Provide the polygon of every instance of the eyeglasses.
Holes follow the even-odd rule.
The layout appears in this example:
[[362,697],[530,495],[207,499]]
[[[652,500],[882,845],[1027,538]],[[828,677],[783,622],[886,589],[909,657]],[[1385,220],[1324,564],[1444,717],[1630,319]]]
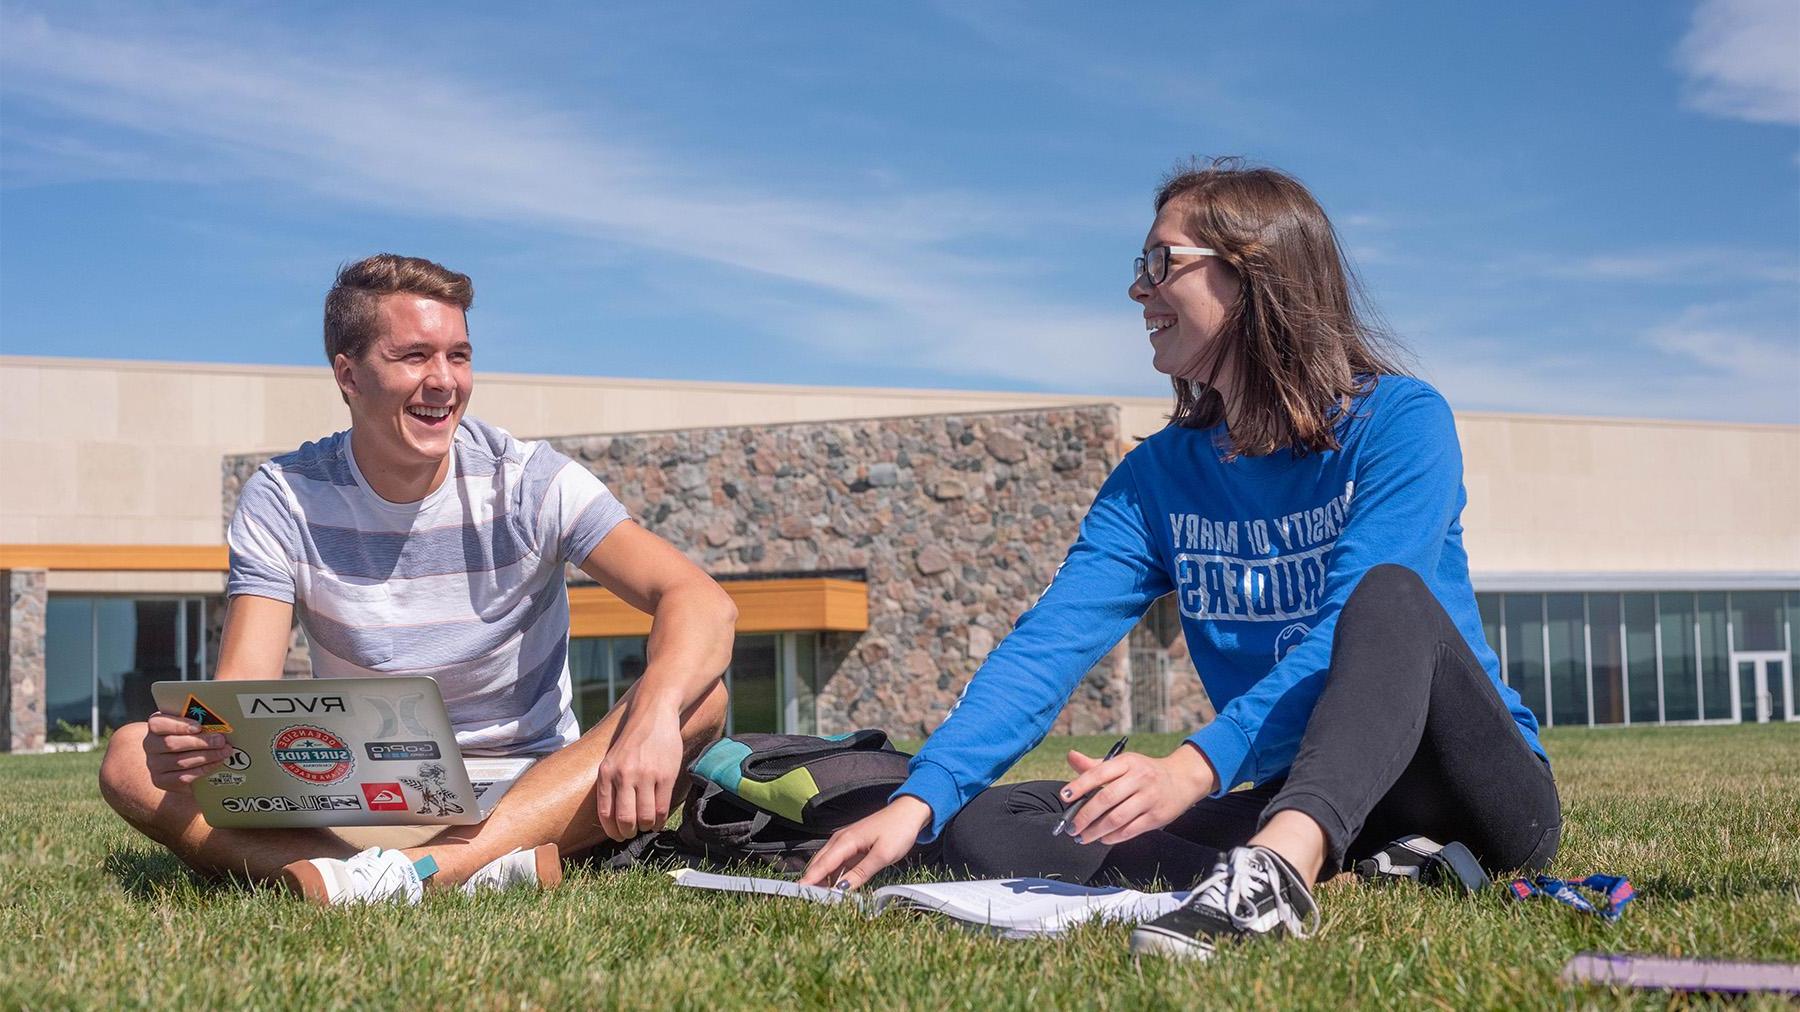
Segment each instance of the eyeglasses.
[[1134,260],[1134,280],[1152,288],[1157,287],[1166,280],[1170,266],[1170,256],[1218,256],[1217,251],[1208,248],[1181,246],[1160,245],[1147,249]]

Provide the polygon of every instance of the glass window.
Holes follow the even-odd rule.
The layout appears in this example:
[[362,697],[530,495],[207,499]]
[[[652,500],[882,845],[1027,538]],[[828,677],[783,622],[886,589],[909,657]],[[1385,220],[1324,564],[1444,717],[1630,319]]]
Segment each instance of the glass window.
[[581,728],[585,730],[595,725],[612,706],[611,687],[610,639],[591,637],[571,638],[569,645],[569,664],[576,715]]
[[1552,722],[1559,725],[1585,724],[1589,721],[1585,632],[1584,595],[1563,593],[1545,595],[1552,701]]
[[794,636],[794,668],[789,682],[793,696],[791,719],[786,729],[789,733],[806,734],[817,734],[817,683],[816,679],[818,638],[816,634],[799,634]]
[[743,635],[736,638],[729,674],[731,716],[729,726],[732,733],[761,732],[772,733],[780,731],[779,656],[779,637],[775,635]]
[[1518,692],[1525,705],[1544,723],[1548,723],[1544,686],[1545,663],[1543,645],[1542,594],[1509,594],[1504,597],[1505,633],[1508,683]]
[[96,697],[99,725],[103,732],[145,719],[156,710],[150,687],[154,681],[182,679],[183,675],[177,637],[180,626],[180,602],[176,600],[103,598],[96,599]]
[[[739,636],[734,643],[732,662],[726,676],[731,695],[728,725],[729,733],[756,732],[816,733],[816,634],[764,634]],[[584,731],[594,726],[642,675],[646,665],[646,637],[583,638],[570,640],[569,662],[577,717]],[[791,671],[787,650],[793,648]]]
[[1677,592],[1657,594],[1662,655],[1663,719],[1670,721],[1699,720],[1698,673],[1696,659],[1694,594]]
[[1655,638],[1655,601],[1653,593],[1627,593],[1623,597],[1628,685],[1628,704],[1631,723],[1655,723],[1659,721],[1657,666]]
[[647,637],[619,637],[611,640],[611,668],[613,676],[612,700],[616,703],[642,676],[647,665]]
[[1496,594],[1477,594],[1477,604],[1484,635],[1488,644],[1498,657],[1501,652],[1501,638],[1500,631],[1501,619],[1500,596]]
[[1587,596],[1588,608],[1589,641],[1591,656],[1594,722],[1604,724],[1621,724],[1625,718],[1624,659],[1620,623],[1620,599],[1618,594],[1591,594]]
[[1698,647],[1697,653],[1701,671],[1702,712],[1706,720],[1730,720],[1732,715],[1730,690],[1731,678],[1727,624],[1726,594],[1714,592],[1697,594]]
[[45,644],[47,737],[52,741],[89,740],[92,734],[94,677],[93,664],[93,599],[64,597],[52,594],[47,601]]
[[204,679],[210,676],[206,645],[206,608],[205,599],[190,599],[184,603],[184,650],[185,664],[183,677],[187,679]]
[[1730,596],[1733,630],[1733,650],[1738,651],[1774,651],[1786,649],[1783,632],[1784,594],[1780,591],[1753,591],[1749,592],[1732,592]]

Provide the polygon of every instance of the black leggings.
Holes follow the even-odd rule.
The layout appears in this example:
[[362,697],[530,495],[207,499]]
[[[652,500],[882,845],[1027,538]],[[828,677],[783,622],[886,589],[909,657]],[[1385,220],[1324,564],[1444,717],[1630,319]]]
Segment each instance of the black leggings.
[[1156,879],[1182,886],[1209,873],[1221,850],[1244,844],[1276,812],[1292,808],[1308,815],[1323,828],[1328,847],[1323,878],[1407,834],[1464,843],[1490,872],[1547,865],[1560,842],[1561,806],[1550,768],[1532,751],[1460,632],[1421,579],[1405,567],[1384,564],[1366,572],[1338,616],[1328,676],[1286,780],[1203,800],[1165,827],[1117,845],[1083,844],[1050,832],[1063,815],[1059,782],[1041,781],[990,788],[972,800],[944,830],[940,860],[950,869],[977,877],[1044,876],[1083,883],[1146,885]]

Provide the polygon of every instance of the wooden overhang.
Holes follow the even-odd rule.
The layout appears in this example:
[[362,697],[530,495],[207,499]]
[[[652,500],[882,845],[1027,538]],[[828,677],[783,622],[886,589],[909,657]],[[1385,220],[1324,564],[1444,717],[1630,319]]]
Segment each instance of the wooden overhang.
[[[727,580],[720,583],[739,608],[738,631],[744,633],[823,631],[865,631],[868,627],[867,585],[859,581],[833,577],[800,577],[762,580]],[[225,572],[228,568],[228,549],[222,545],[156,545],[0,544],[0,569],[39,569],[69,571],[100,571]],[[650,617],[630,607],[608,591],[590,583],[570,586],[571,634],[578,637],[645,636],[650,629]]]
[[[825,576],[760,580],[727,580],[720,583],[738,607],[738,633],[761,633],[819,631],[865,631],[868,627],[867,584],[857,581]],[[595,585],[572,585],[569,590],[572,637],[643,636],[650,631],[650,616],[634,609],[608,591]]]
[[0,569],[39,569],[69,571],[204,571],[225,572],[228,568],[228,548],[222,545],[89,544],[0,544]]

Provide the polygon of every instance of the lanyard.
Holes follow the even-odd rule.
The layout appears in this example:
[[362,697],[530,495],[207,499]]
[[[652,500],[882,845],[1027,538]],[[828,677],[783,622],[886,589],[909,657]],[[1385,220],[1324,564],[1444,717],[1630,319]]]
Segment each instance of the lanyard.
[[[1636,891],[1628,879],[1622,876],[1595,874],[1577,880],[1567,881],[1546,875],[1515,879],[1507,886],[1514,899],[1526,900],[1538,895],[1554,900],[1579,911],[1596,915],[1610,923],[1618,921],[1624,909],[1636,896]],[[1604,898],[1604,902],[1598,906],[1575,890],[1577,886],[1597,892]]]

